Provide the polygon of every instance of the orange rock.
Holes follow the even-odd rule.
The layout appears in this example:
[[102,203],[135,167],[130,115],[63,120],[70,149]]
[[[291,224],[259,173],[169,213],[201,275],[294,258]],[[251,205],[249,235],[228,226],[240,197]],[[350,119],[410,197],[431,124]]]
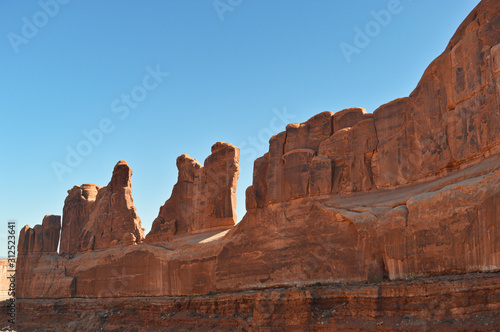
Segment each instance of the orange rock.
[[272,137],[269,142],[269,159],[266,179],[268,202],[278,202],[282,200],[284,193],[284,162],[283,158],[286,133],[282,132]]
[[160,209],[159,215],[153,223],[151,232],[147,236],[147,242],[152,243],[171,240],[175,234],[190,233],[208,229],[232,227],[237,220],[236,211],[236,190],[239,171],[239,148],[228,143],[218,142],[212,148],[212,154],[205,159],[204,168],[194,159],[185,154],[177,158],[177,167],[179,171],[178,181],[174,187],[171,196]]
[[59,263],[62,261],[57,253],[57,247],[59,243],[59,234],[61,227],[61,216],[46,215],[43,220],[42,225],[36,225],[32,228],[25,226],[20,232],[18,247],[18,255],[16,263],[16,297],[24,298],[69,297],[74,296],[75,292],[75,278],[66,274],[65,267]]
[[249,210],[255,208],[260,208],[264,207],[267,203],[267,173],[269,165],[269,153],[266,153],[265,155],[255,160],[254,164],[253,179],[253,185],[248,187],[246,191],[246,209]]
[[18,253],[47,252],[56,253],[59,242],[59,237],[61,226],[61,216],[47,215],[43,218],[42,225],[36,225],[32,228],[26,226],[21,229],[19,238],[18,249]]
[[371,114],[368,114],[364,108],[358,107],[353,107],[355,108],[350,108],[337,112],[333,115],[333,123],[334,133],[342,129],[352,127],[359,122],[371,116]]
[[310,170],[309,189],[310,196],[329,194],[331,193],[332,187],[333,162],[330,158],[323,156],[315,156],[311,162]]
[[[74,250],[75,255],[59,256],[53,252],[57,227],[47,220],[40,226],[22,228],[19,241],[20,297],[33,298],[188,295],[270,288],[317,283],[359,282],[480,272],[500,271],[500,208],[500,44],[500,1],[483,0],[458,29],[444,53],[431,64],[410,96],[381,105],[372,115],[357,107],[336,113],[324,112],[303,123],[288,125],[286,131],[273,136],[269,142],[269,152],[255,161],[252,187],[247,188],[247,213],[240,223],[229,229],[237,219],[234,212],[239,150],[228,143],[217,143],[203,166],[186,154],[177,158],[179,177],[170,197],[161,208],[145,243],[140,243],[141,231],[132,202],[130,180],[131,171],[125,163],[118,163],[109,186],[84,185],[71,190],[65,204],[61,249],[64,254]],[[267,321],[266,301],[257,300],[255,304],[257,322]],[[366,298],[380,300],[383,289],[370,289]],[[310,293],[298,302],[307,307],[312,297]],[[291,317],[295,324],[306,324],[303,316]],[[449,305],[454,310],[465,310],[470,302],[466,305]],[[398,289],[392,289],[388,298],[398,299]],[[286,295],[293,299],[302,297],[291,290]],[[353,291],[342,296],[352,298],[361,295]],[[484,308],[486,293],[478,300]],[[446,300],[450,295],[441,295],[436,301]],[[85,249],[107,249],[88,253]],[[381,303],[370,303],[372,309]]]
[[43,234],[43,252],[57,252],[59,242],[59,238],[61,227],[61,217],[53,215],[48,215],[44,217],[42,222]]
[[295,149],[283,155],[284,163],[284,173],[286,193],[284,199],[303,197],[308,196],[309,184],[309,177],[311,160],[315,155],[315,151],[310,149]]
[[105,187],[99,187],[93,184],[86,184],[74,187],[68,192],[63,213],[63,223],[61,237],[61,254],[74,253],[83,251],[104,249],[121,243],[124,236],[132,233],[136,238],[135,242],[141,242],[144,238],[144,232],[141,226],[141,221],[136,213],[136,209],[133,204],[131,178],[132,170],[125,161],[119,161],[115,167],[110,183]]
[[320,146],[318,154],[320,156],[328,157],[334,165],[332,191],[333,193],[370,190],[374,187],[372,157],[377,148],[378,141],[373,119],[366,119],[357,123],[352,127],[347,127],[335,132],[329,139],[323,141]]

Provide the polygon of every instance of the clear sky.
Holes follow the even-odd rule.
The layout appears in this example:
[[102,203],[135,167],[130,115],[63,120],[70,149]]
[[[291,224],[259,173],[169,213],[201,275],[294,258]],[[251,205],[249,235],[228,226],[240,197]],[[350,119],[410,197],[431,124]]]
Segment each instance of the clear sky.
[[6,0],[0,2],[0,157],[1,257],[6,255],[7,221],[17,220],[17,228],[40,223],[45,214],[61,214],[67,191],[75,185],[94,183],[104,186],[109,182],[114,165],[120,160],[126,160],[133,169],[133,196],[137,211],[147,232],[177,180],[176,157],[185,153],[203,163],[215,141],[229,142],[241,148],[241,168],[238,189],[238,220],[245,214],[245,190],[251,183],[254,159],[267,151],[270,135],[284,130],[287,123],[302,122],[322,111],[336,111],[359,105],[372,112],[379,106],[396,98],[409,96],[429,63],[443,51],[458,26],[479,1],[475,0],[375,0],[371,1],[293,0],[142,1],[52,0],[30,1]]

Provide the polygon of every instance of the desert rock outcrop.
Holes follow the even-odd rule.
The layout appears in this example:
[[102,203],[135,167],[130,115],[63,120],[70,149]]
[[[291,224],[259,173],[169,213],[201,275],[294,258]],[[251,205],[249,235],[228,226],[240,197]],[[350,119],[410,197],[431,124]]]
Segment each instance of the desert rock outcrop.
[[[162,207],[145,242],[132,203],[129,167],[123,161],[117,165],[109,186],[84,185],[70,190],[64,209],[61,244],[61,255],[54,252],[55,225],[23,229],[19,243],[20,267],[26,278],[21,283],[23,298],[177,296],[310,285],[318,283],[348,283],[483,272],[494,272],[491,280],[497,280],[500,263],[500,1],[483,0],[458,29],[442,55],[432,62],[410,96],[387,103],[370,114],[361,108],[350,108],[336,113],[323,112],[302,123],[291,124],[269,140],[269,151],[254,162],[253,185],[246,190],[247,215],[234,227],[239,149],[227,143],[216,143],[203,166],[185,154],[176,159],[179,175],[171,196]],[[316,300],[305,294],[298,302],[306,304]],[[488,305],[500,305],[494,298]],[[384,296],[368,292],[378,299]]]
[[191,233],[209,229],[226,228],[233,226],[237,220],[236,213],[236,190],[239,171],[239,148],[227,143],[219,142],[212,146],[211,155],[206,158],[203,168],[195,159],[186,154],[177,157],[178,180],[173,189],[171,196],[160,209],[158,217],[154,220],[151,231],[147,236],[147,242],[169,241],[176,234]]
[[[141,221],[136,212],[136,208],[133,204],[131,179],[132,170],[125,161],[120,161],[115,166],[111,180],[106,187],[101,187],[94,184],[84,184],[80,186],[75,186],[68,192],[63,211],[63,220],[61,236],[61,244],[60,253],[65,254],[73,254],[77,252],[106,249],[114,245],[140,243],[144,238],[144,231],[141,227]],[[126,238],[125,243],[122,241]]]

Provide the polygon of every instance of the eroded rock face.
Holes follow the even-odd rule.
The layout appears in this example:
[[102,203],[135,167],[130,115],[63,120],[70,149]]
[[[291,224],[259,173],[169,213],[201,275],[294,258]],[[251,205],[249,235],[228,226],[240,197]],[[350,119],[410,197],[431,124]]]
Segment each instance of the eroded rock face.
[[59,236],[61,228],[61,217],[54,215],[46,215],[43,220],[41,225],[36,225],[31,229],[28,225],[21,229],[19,237],[18,250],[19,254],[24,254],[36,252],[43,252],[56,253],[59,242]]
[[173,189],[171,196],[160,209],[159,215],[153,223],[151,231],[147,237],[147,241],[151,243],[171,240],[175,234],[191,233],[203,230],[218,228],[225,228],[233,226],[237,220],[236,213],[236,190],[239,171],[239,148],[227,143],[219,142],[212,146],[212,154],[206,159],[203,167],[196,160],[185,154],[177,158],[177,167],[179,171],[178,180]]
[[[267,197],[267,205],[300,197],[330,194],[339,194],[393,187],[441,177],[465,165],[476,162],[487,155],[500,144],[500,52],[498,3],[484,0],[462,24],[446,49],[427,69],[418,85],[409,97],[398,99],[381,106],[371,115],[361,108],[349,108],[336,113],[323,112],[302,123],[289,124],[286,131],[271,137],[267,168],[255,167],[254,179],[268,178],[265,184],[254,184],[247,192],[249,209],[263,206],[254,203],[255,197]],[[310,150],[306,158],[304,149]]]
[[10,297],[9,293],[12,293],[8,290],[11,286],[12,275],[13,273],[9,262],[7,258],[3,259],[0,259],[0,301],[2,301],[9,298]]
[[[132,170],[125,161],[121,161],[115,166],[111,180],[106,187],[100,187],[93,184],[85,184],[73,187],[68,193],[63,210],[63,221],[61,237],[61,254],[73,254],[79,252],[91,250],[99,250],[122,244],[129,245],[141,242],[144,238],[144,232],[141,226],[141,221],[136,212],[136,208],[133,204],[131,179]],[[136,238],[133,242],[131,234]]]
[[60,258],[57,252],[57,247],[59,243],[59,235],[61,227],[61,216],[47,215],[43,218],[42,225],[36,225],[32,228],[26,226],[20,230],[18,247],[16,289],[16,296],[20,298],[70,297],[74,295],[75,285],[75,278],[71,276],[66,275],[64,266],[59,263]]
[[172,330],[177,331],[234,331],[235,327],[245,331],[305,331],[398,331],[402,330],[419,331],[493,330],[499,325],[498,298],[500,294],[500,274],[492,273],[448,276],[406,281],[385,281],[374,284],[360,283],[356,284],[320,285],[268,289],[259,291],[183,297],[143,297],[98,299],[20,300],[16,301],[19,313],[16,325],[20,331],[26,331],[52,329],[58,331],[112,331],[122,326],[150,331]]
[[[19,243],[20,267],[25,275],[32,274],[31,281],[23,284],[22,297],[87,297],[189,295],[322,283],[372,281],[500,270],[500,106],[500,1],[483,0],[460,27],[443,54],[431,63],[412,95],[382,105],[372,115],[360,108],[347,109],[337,113],[323,112],[303,123],[293,124],[270,139],[269,152],[254,162],[253,184],[246,191],[248,212],[240,223],[226,232],[236,219],[234,212],[239,150],[228,143],[217,143],[203,166],[186,154],[177,158],[179,177],[170,198],[161,209],[145,244],[140,242],[135,226],[119,227],[113,223],[123,215],[135,221],[131,206],[129,167],[118,164],[108,188],[89,185],[72,188],[66,202],[61,249],[76,243],[77,253],[71,260],[44,249],[53,247],[53,235],[45,237],[45,226],[22,229]],[[107,250],[84,253],[96,246]],[[37,258],[26,264],[30,255]]]

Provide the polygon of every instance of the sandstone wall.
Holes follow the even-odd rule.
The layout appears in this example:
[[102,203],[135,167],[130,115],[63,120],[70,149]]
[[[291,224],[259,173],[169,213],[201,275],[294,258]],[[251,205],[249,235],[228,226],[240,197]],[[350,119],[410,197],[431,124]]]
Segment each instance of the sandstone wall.
[[203,166],[185,154],[177,158],[179,177],[170,197],[161,208],[145,243],[140,243],[143,236],[131,197],[130,169],[125,162],[118,163],[108,187],[85,185],[71,189],[65,204],[61,237],[61,256],[57,256],[57,217],[49,217],[41,226],[22,229],[19,240],[22,298],[39,298],[192,295],[322,283],[371,281],[480,272],[500,271],[500,23],[500,1],[483,0],[458,29],[444,53],[431,64],[410,96],[383,105],[371,115],[361,108],[352,108],[335,113],[323,112],[302,123],[287,125],[286,130],[270,138],[269,152],[255,161],[252,185],[246,191],[247,214],[234,228],[239,149],[227,143],[216,143]]
[[74,295],[75,283],[75,278],[66,274],[66,269],[61,263],[61,259],[57,252],[57,248],[59,243],[59,235],[61,227],[61,216],[47,215],[43,218],[42,225],[36,225],[32,228],[25,226],[20,230],[18,246],[18,255],[16,263],[16,296],[19,298],[25,298],[36,297],[40,298],[49,297],[70,297]]
[[308,280],[341,281],[351,280],[396,279],[413,275],[429,275],[478,271],[493,271],[500,268],[500,217],[498,213],[500,133],[500,2],[487,0],[480,3],[459,28],[446,49],[428,68],[416,88],[409,97],[401,98],[381,106],[372,115],[360,108],[352,108],[335,113],[323,112],[303,123],[289,124],[285,131],[274,136],[269,141],[269,152],[254,162],[253,185],[246,190],[248,215],[227,235],[227,242],[217,259],[217,287],[223,291],[243,286],[250,288],[276,284],[291,284]]
[[61,236],[61,254],[80,252],[84,251],[105,249],[120,244],[129,245],[140,243],[144,238],[144,231],[141,227],[141,221],[133,204],[131,179],[132,170],[125,161],[119,161],[115,167],[110,183],[105,187],[100,187],[93,184],[85,184],[73,187],[68,193],[63,210],[63,220]]
[[171,240],[175,234],[191,233],[204,230],[218,228],[227,228],[233,226],[237,220],[236,211],[236,191],[239,172],[239,148],[228,143],[218,142],[212,148],[211,154],[205,161],[203,167],[194,159],[185,154],[177,157],[178,180],[173,189],[171,196],[160,209],[158,217],[154,220],[151,231],[146,238],[149,243]]
[[0,259],[0,301],[2,301],[5,299],[9,298],[8,291],[10,284],[10,280],[6,278],[11,274],[7,272],[9,270],[8,259],[4,258],[6,259]]
[[[406,98],[401,98],[381,106],[371,114],[360,108],[347,109],[336,113],[326,112],[317,115],[305,122],[287,125],[286,131],[273,136],[270,141],[269,153],[256,161],[254,169],[254,182],[247,192],[247,207],[251,209],[300,197],[345,193],[393,187],[444,176],[454,169],[488,155],[500,142],[500,41],[498,35],[500,27],[498,3],[494,1],[484,1],[480,6],[489,10],[474,10],[459,28],[446,49],[427,69],[415,90]],[[263,159],[267,160],[267,166],[263,166]]]
[[455,331],[459,330],[492,331],[500,324],[500,278],[498,274],[454,276],[418,280],[364,284],[319,284],[309,287],[294,287],[222,294],[209,294],[191,297],[157,297],[153,299],[145,297],[93,299],[18,300],[18,327],[21,331],[44,328],[60,331],[107,331],[124,330],[157,331],[165,330],[186,331],[232,331],[240,329],[251,331],[259,330],[270,331],[402,331]]
[[[77,288],[75,275],[67,275],[66,260],[78,253],[105,249],[118,245],[133,245],[143,240],[144,236],[144,231],[141,227],[140,219],[133,204],[131,180],[132,171],[125,161],[119,161],[115,167],[110,183],[105,187],[99,187],[93,184],[86,184],[74,187],[68,191],[68,196],[65,201],[62,229],[60,216],[49,215],[45,216],[41,225],[36,225],[32,228],[25,226],[20,232],[18,246],[17,275],[18,297],[28,297],[42,298],[49,297],[70,297],[75,295]],[[59,256],[58,251],[60,233],[61,239],[59,251],[64,257]]]

